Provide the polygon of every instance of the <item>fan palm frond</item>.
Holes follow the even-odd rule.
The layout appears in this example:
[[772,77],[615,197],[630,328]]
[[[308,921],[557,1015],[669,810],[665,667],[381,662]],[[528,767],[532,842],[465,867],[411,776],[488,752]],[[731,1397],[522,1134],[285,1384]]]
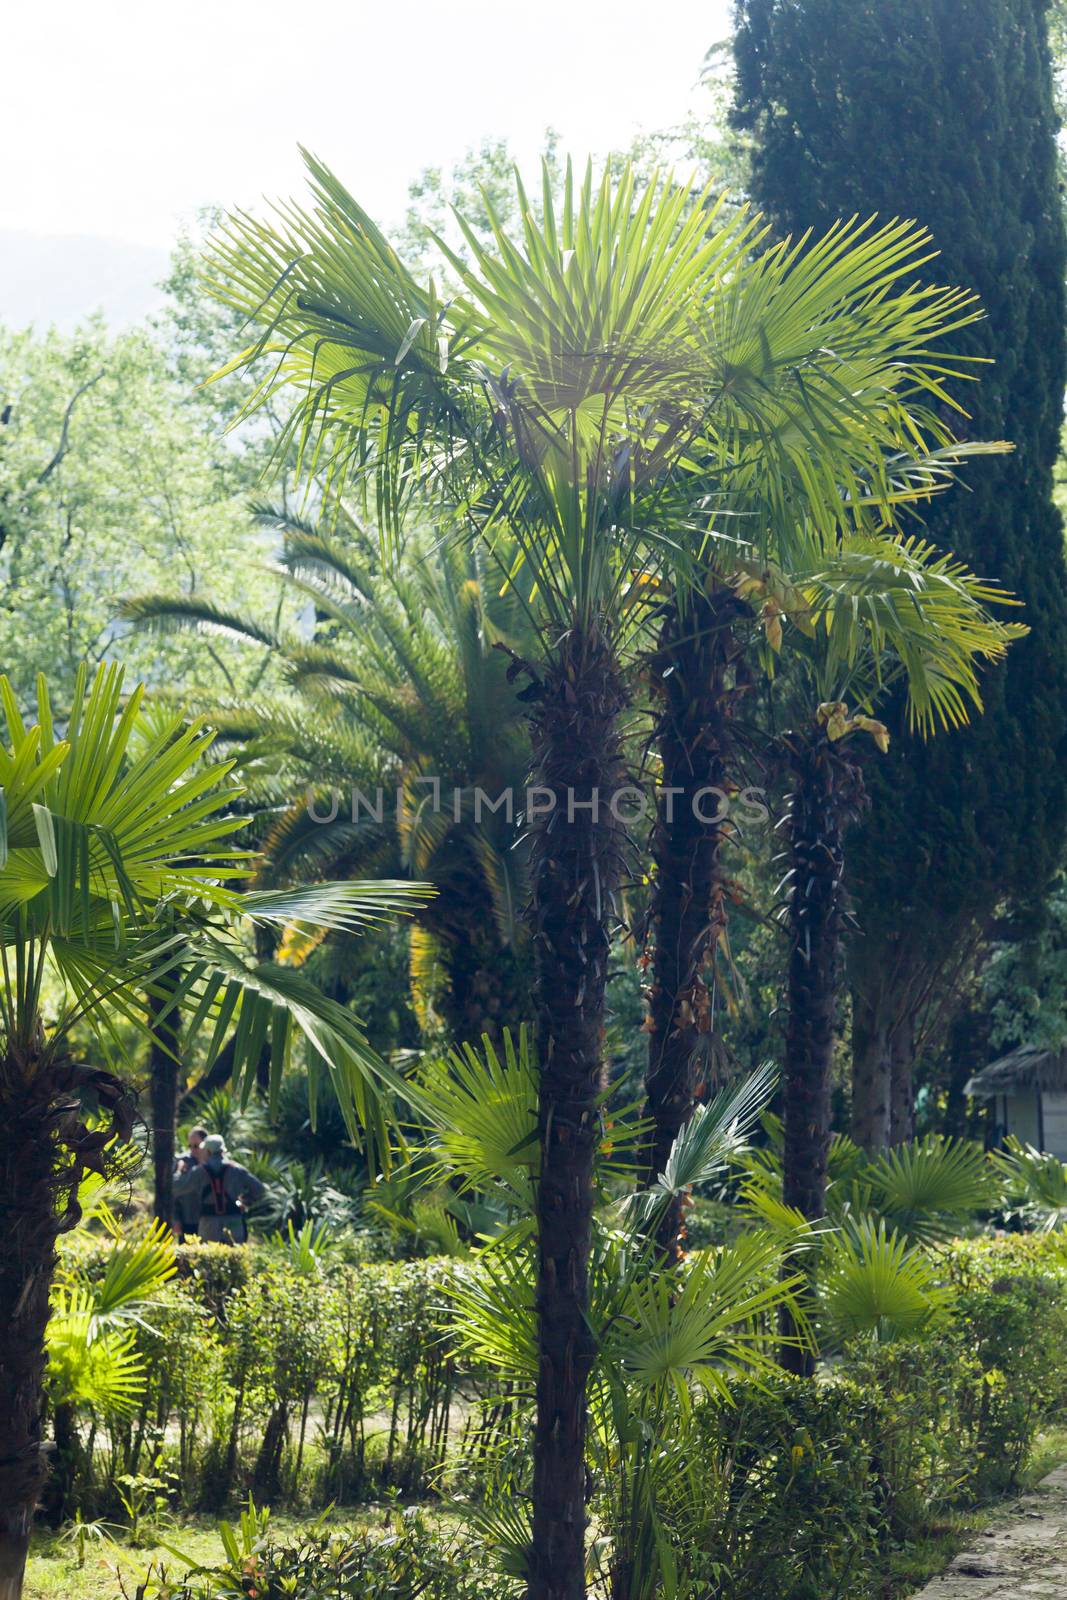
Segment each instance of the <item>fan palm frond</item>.
[[1011,597],[993,583],[979,579],[953,556],[941,554],[919,538],[855,537],[815,569],[795,573],[792,580],[798,604],[792,614],[817,651],[818,696],[825,701],[842,699],[850,690],[854,699],[866,700],[881,687],[887,663],[905,678],[910,724],[924,734],[967,721],[970,710],[981,710],[977,662],[1001,660],[1010,644],[1028,631],[1022,624],[1000,621],[989,606],[1013,604]]
[[422,1109],[434,1132],[435,1146],[442,1169],[459,1181],[461,1191],[503,1192],[511,1209],[524,1218],[532,1215],[539,1154],[537,1131],[537,1073],[528,1032],[524,1026],[516,1038],[505,1029],[500,1054],[489,1039],[484,1039],[479,1050],[468,1044],[444,1058],[431,1058],[423,1064],[419,1079]]
[[1024,1145],[1014,1136],[1009,1136],[1003,1149],[994,1153],[993,1160],[1004,1180],[1012,1199],[1021,1203],[1024,1211],[1044,1232],[1051,1232],[1067,1225],[1067,1165],[1051,1152],[1043,1152],[1030,1145]]
[[996,1170],[982,1148],[968,1141],[931,1137],[902,1144],[882,1153],[870,1167],[866,1177],[872,1192],[872,1208],[908,1240],[933,1240],[950,1236],[972,1215],[996,1205],[1002,1193]]
[[640,1275],[631,1283],[620,1313],[614,1317],[603,1340],[602,1360],[625,1371],[633,1382],[651,1388],[669,1387],[683,1412],[688,1410],[694,1384],[728,1398],[730,1381],[743,1373],[753,1377],[772,1370],[778,1337],[777,1309],[792,1300],[804,1281],[799,1274],[782,1276],[783,1254],[778,1241],[769,1232],[742,1235],[734,1244],[699,1255],[677,1283],[669,1273]]
[[841,1342],[857,1335],[873,1335],[883,1340],[914,1332],[945,1316],[953,1298],[952,1291],[939,1281],[935,1263],[921,1248],[915,1247],[883,1221],[866,1220],[829,1238],[824,1246],[818,1283],[820,1317],[831,1336]]

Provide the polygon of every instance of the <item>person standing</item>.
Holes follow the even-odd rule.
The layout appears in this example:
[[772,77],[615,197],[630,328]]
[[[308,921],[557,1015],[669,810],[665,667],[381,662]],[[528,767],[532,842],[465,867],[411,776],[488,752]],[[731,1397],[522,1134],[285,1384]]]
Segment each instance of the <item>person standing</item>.
[[248,1234],[245,1210],[259,1200],[265,1192],[263,1183],[244,1167],[229,1158],[222,1135],[208,1134],[201,1143],[197,1166],[175,1180],[175,1198],[188,1203],[196,1215],[196,1232],[203,1241],[245,1244]]
[[175,1166],[173,1184],[174,1208],[174,1228],[179,1243],[192,1234],[196,1234],[200,1215],[199,1197],[183,1191],[179,1180],[198,1169],[203,1156],[203,1143],[209,1130],[198,1124],[190,1129],[187,1138],[187,1151],[178,1158]]

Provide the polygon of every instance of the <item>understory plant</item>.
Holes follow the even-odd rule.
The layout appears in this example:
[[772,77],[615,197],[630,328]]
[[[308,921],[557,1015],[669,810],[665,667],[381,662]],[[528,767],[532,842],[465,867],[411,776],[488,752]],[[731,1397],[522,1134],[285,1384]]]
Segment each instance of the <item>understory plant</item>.
[[290,924],[351,928],[422,897],[413,886],[317,885],[290,892],[247,894],[232,885],[249,874],[247,855],[230,842],[235,827],[228,767],[210,762],[211,733],[179,716],[141,724],[141,689],[123,698],[121,669],[103,665],[91,683],[83,667],[60,725],[43,679],[38,680],[36,722],[25,722],[6,677],[0,681],[5,737],[0,747],[0,956],[0,1114],[6,1130],[0,1157],[0,1206],[5,1218],[5,1249],[0,1260],[0,1302],[8,1313],[0,1330],[0,1598],[19,1600],[33,1514],[48,1471],[42,1444],[42,1400],[57,1239],[81,1217],[80,1191],[87,1174],[106,1174],[133,1132],[135,1101],[117,1066],[120,1024],[156,1041],[167,1010],[180,1011],[192,1036],[206,1029],[213,1055],[231,1026],[238,1081],[247,1082],[266,1047],[275,1086],[300,1036],[312,1078],[332,1081],[347,1111],[353,1136],[385,1128],[383,1084],[399,1087],[397,1076],[368,1047],[354,1018],[294,972],[249,956],[241,928]]
[[[641,1182],[643,1125],[622,1120],[603,1126],[597,1155],[589,1317],[595,1352],[591,1376],[590,1469],[603,1488],[606,1529],[589,1550],[590,1575],[614,1597],[645,1600],[665,1579],[663,1509],[678,1493],[692,1410],[701,1392],[728,1399],[732,1382],[773,1371],[778,1310],[802,1282],[790,1263],[791,1247],[769,1230],[753,1231],[674,1268],[664,1267],[658,1240],[662,1216],[689,1188],[724,1175],[729,1158],[738,1158],[773,1089],[773,1073],[763,1068],[699,1109],[673,1145],[665,1169],[650,1188]],[[513,1417],[528,1412],[536,1386],[535,1263],[535,1194],[539,1174],[536,1132],[537,1072],[526,1035],[506,1042],[504,1055],[427,1062],[419,1079],[421,1102],[430,1125],[431,1180],[446,1177],[494,1223],[472,1270],[449,1285],[451,1336],[459,1358],[491,1371],[510,1403],[505,1413],[490,1414],[476,1442],[481,1455],[477,1499],[467,1510],[505,1576],[529,1578],[535,1534],[525,1504],[530,1482],[514,1451]]]

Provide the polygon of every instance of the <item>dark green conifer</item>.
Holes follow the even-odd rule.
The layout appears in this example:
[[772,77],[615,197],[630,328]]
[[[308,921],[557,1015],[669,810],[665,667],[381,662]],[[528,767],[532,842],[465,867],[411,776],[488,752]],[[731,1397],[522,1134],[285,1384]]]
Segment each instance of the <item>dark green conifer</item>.
[[932,539],[1022,599],[1031,635],[982,680],[986,714],[966,729],[924,745],[897,724],[890,757],[866,762],[872,808],[849,844],[853,898],[862,933],[851,949],[855,1048],[854,1132],[869,1146],[908,1135],[915,1018],[925,1026],[950,1014],[953,980],[1001,901],[1037,904],[1061,856],[1067,781],[1067,591],[1061,522],[1051,496],[1063,409],[1065,243],[1055,140],[1057,124],[1047,37],[1047,0],[738,0],[736,121],[751,134],[753,196],[781,231],[795,233],[855,214],[912,217],[928,228],[938,249],[937,277],[977,291],[988,319],[959,335],[959,348],[996,364],[977,368],[966,435],[1013,440],[1014,454],[973,464],[966,480],[923,513]]

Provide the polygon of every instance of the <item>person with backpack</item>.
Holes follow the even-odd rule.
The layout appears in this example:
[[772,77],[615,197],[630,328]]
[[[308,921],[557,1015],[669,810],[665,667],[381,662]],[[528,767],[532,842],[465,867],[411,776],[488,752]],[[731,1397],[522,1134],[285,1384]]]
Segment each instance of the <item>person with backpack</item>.
[[222,1135],[210,1134],[203,1139],[198,1166],[176,1179],[174,1185],[175,1199],[188,1200],[191,1212],[198,1217],[196,1232],[203,1241],[241,1244],[247,1242],[248,1232],[245,1211],[262,1197],[265,1191],[263,1183],[244,1167],[230,1159]]

